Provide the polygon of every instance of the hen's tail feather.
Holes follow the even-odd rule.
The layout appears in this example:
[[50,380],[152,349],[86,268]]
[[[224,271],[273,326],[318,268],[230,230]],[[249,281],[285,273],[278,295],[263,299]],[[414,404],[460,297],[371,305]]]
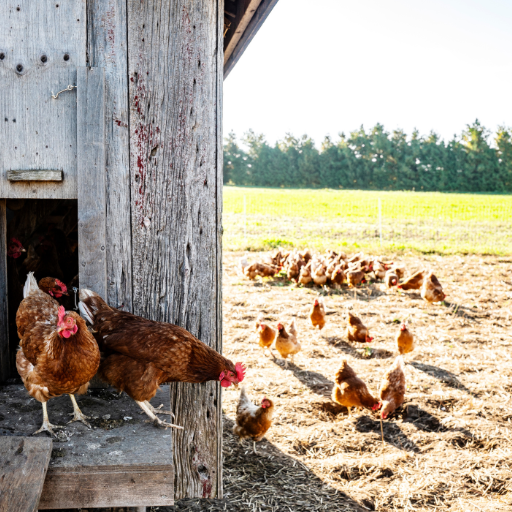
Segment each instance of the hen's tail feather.
[[27,279],[24,285],[23,292],[23,297],[25,298],[32,294],[37,290],[39,290],[39,288],[33,272],[29,272],[27,276]]
[[80,289],[79,296],[80,299],[79,306],[80,311],[83,317],[92,324],[94,324],[94,317],[102,307],[110,308],[103,299],[97,294],[93,291],[88,289]]
[[246,386],[242,384],[240,387],[241,388],[240,395],[240,402],[244,402],[249,401],[248,394],[247,396],[246,390]]

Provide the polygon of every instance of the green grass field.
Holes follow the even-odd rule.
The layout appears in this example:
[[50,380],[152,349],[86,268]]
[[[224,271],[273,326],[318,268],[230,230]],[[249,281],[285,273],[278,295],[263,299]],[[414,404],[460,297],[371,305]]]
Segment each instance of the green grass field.
[[299,247],[309,246],[318,248],[333,247],[343,247],[347,250],[378,247],[395,250],[412,249],[423,252],[512,254],[512,195],[358,191],[317,190],[305,189],[271,189],[232,187],[226,186],[224,190],[224,248],[258,250],[280,245]]

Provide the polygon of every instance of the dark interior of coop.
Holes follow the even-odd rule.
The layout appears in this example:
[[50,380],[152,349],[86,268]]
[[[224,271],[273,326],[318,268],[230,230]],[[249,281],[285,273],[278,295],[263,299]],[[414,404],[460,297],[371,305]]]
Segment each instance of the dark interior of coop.
[[[33,272],[37,281],[45,277],[52,277],[60,280],[67,288],[69,294],[58,300],[69,310],[75,308],[73,288],[79,288],[78,235],[78,208],[76,199],[57,200],[43,199],[10,199],[6,201],[7,221],[7,264],[9,352],[11,356],[10,367],[10,379],[19,379],[15,364],[15,356],[19,342],[16,325],[16,313],[23,298],[23,286],[29,272]],[[19,247],[13,239],[22,243],[22,251]]]

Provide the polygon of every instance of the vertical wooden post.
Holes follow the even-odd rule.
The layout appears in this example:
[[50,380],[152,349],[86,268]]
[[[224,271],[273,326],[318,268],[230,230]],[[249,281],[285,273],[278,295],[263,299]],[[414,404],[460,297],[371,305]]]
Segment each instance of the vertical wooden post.
[[103,297],[107,297],[106,274],[106,213],[105,209],[106,199],[105,184],[104,75],[103,69],[79,67],[77,71],[77,143],[79,254],[80,286],[92,289]]
[[[220,223],[221,199],[220,189],[221,175],[220,91],[223,68],[220,21],[223,16],[223,1],[183,0],[164,1],[158,0],[128,0],[128,45],[129,109],[133,274],[133,304],[135,313],[153,319],[173,322],[184,327],[209,345],[221,351],[220,301],[221,285]],[[194,497],[212,498],[221,496],[221,395],[218,383],[212,382],[203,385],[171,385],[171,403],[178,423],[184,426],[184,431],[174,432],[175,498]]]
[[107,264],[108,288],[107,298],[108,303],[115,307],[121,307],[127,311],[132,311],[132,280],[130,195],[128,114],[127,23],[126,0],[87,0],[87,33],[89,65],[103,68],[105,72],[105,137],[107,202],[106,207]]
[[[0,383],[10,377],[9,339],[8,328],[8,292],[0,294]],[[7,230],[6,207],[6,201],[0,198],[0,290],[4,291],[8,290],[7,285]]]

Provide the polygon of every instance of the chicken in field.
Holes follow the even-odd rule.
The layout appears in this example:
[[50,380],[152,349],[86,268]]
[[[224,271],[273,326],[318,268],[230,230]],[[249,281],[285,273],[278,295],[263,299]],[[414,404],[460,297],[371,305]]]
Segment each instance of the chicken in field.
[[273,358],[276,359],[272,351],[271,347],[277,336],[277,330],[264,323],[263,315],[259,315],[256,325],[257,334],[259,339],[259,345],[263,350],[268,349]]
[[402,356],[398,356],[395,360],[392,366],[385,375],[380,389],[381,411],[381,418],[385,419],[404,403],[405,395],[405,380],[404,365]]
[[253,450],[256,454],[256,448],[255,443],[261,441],[271,425],[274,411],[274,405],[272,401],[264,396],[259,407],[252,402],[246,393],[245,386],[242,384],[239,402],[237,407],[236,424],[233,429],[233,433],[242,439],[250,437],[253,441]]
[[439,281],[435,275],[431,271],[425,278],[422,285],[421,290],[421,297],[425,300],[430,303],[434,303],[443,301],[446,297],[446,295],[443,291],[442,287]]
[[389,269],[391,265],[382,262],[376,259],[373,262],[373,271],[376,277],[377,278],[383,280],[385,277],[386,273]]
[[399,278],[397,274],[392,270],[388,270],[385,274],[384,281],[385,284],[388,289],[392,288],[398,285],[399,281]]
[[321,264],[320,264],[313,268],[312,267],[311,275],[313,280],[316,285],[322,286],[326,284],[327,280],[326,269],[325,265]]
[[300,284],[305,285],[309,284],[312,280],[311,271],[311,266],[309,262],[308,264],[304,266],[301,268],[299,276],[298,281]]
[[314,303],[310,311],[310,315],[309,315],[311,323],[314,328],[318,328],[320,331],[325,326],[326,320],[325,308],[322,299],[315,299]]
[[344,359],[340,368],[336,374],[334,380],[335,384],[332,393],[332,399],[337,403],[348,408],[349,414],[352,407],[363,408],[369,409],[374,411],[379,408],[379,401],[372,396],[364,382],[357,376],[355,372]]
[[330,278],[331,282],[335,285],[342,285],[346,280],[346,276],[343,270],[341,265],[335,268],[335,269],[330,276]]
[[415,273],[406,279],[401,283],[397,285],[397,288],[401,289],[405,291],[410,290],[417,290],[421,288],[425,275],[425,271],[422,270]]
[[297,333],[294,320],[292,320],[287,331],[282,323],[277,324],[278,334],[275,345],[276,349],[285,361],[285,368],[288,368],[288,356],[290,356],[293,364],[294,355],[298,353],[301,349],[301,344],[297,340]]
[[396,336],[396,341],[398,350],[401,355],[409,353],[414,350],[414,338],[412,334],[408,329],[405,322],[401,324],[400,329]]
[[155,415],[156,411],[148,401],[154,397],[160,384],[171,382],[203,383],[209,381],[219,381],[222,387],[237,386],[245,377],[245,367],[240,363],[235,364],[211,348],[181,327],[168,323],[153,321],[111,307],[97,294],[91,290],[81,289],[79,307],[82,314],[90,323],[102,350],[106,356],[101,363],[98,374],[100,378],[121,391],[125,391],[158,426],[176,426],[162,421]]
[[299,253],[301,257],[304,261],[307,265],[312,258],[312,255],[309,249],[305,249]]
[[346,332],[348,340],[352,342],[369,343],[375,338],[369,336],[369,330],[362,322],[358,317],[349,312],[347,319],[347,330]]
[[73,395],[85,393],[90,380],[96,373],[100,363],[100,354],[98,346],[94,338],[87,328],[85,321],[76,312],[67,312],[49,295],[40,290],[33,274],[29,273],[24,288],[24,298],[17,311],[16,320],[18,335],[20,339],[20,347],[16,356],[17,369],[27,390],[31,396],[43,404],[43,425],[36,433],[46,430],[52,434],[55,426],[49,423],[46,403],[49,399],[68,393],[73,403],[74,415],[73,421],[81,421],[87,425],[86,417],[81,412]]
[[349,269],[346,273],[347,282],[349,287],[355,287],[362,283],[366,282],[365,277],[365,272],[362,270],[351,270]]

